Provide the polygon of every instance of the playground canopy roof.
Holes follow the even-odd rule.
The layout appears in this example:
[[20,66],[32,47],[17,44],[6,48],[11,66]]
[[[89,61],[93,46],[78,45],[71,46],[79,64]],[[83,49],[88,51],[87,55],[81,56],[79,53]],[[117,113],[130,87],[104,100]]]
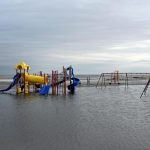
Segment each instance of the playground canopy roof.
[[31,69],[29,68],[31,67],[24,62],[20,62],[22,63],[16,65],[16,69],[19,70],[25,70],[23,69],[28,70]]

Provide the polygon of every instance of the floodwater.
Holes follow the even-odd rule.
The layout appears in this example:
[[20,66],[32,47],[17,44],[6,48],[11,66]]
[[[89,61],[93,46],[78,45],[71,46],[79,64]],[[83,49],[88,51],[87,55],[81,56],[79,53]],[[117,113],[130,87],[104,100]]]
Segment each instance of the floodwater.
[[3,150],[67,150],[150,150],[150,91],[148,96],[139,99],[143,86],[130,86],[126,90],[124,86],[112,86],[101,89],[97,89],[94,87],[83,87],[77,88],[75,95],[59,96],[41,96],[33,94],[25,97],[6,94],[0,94],[0,149]]

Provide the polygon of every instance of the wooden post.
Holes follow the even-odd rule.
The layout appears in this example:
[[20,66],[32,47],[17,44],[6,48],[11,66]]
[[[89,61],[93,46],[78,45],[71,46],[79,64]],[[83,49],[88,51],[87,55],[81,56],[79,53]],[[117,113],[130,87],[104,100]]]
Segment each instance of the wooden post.
[[52,95],[58,95],[58,71],[53,71],[52,69]]

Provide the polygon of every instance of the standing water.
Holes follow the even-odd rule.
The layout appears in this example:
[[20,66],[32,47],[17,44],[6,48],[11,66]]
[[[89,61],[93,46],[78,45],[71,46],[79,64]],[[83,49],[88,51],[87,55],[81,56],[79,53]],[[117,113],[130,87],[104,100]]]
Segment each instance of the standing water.
[[135,150],[140,149],[149,150],[150,146],[150,96],[146,96],[141,99],[139,97],[144,86],[130,86],[126,90],[124,86],[112,86],[101,89],[92,87],[83,87],[77,88],[75,95],[68,95],[65,97],[61,96],[41,96],[37,94],[32,94],[26,97],[20,96],[0,94],[0,149],[5,150],[56,150],[128,150]]

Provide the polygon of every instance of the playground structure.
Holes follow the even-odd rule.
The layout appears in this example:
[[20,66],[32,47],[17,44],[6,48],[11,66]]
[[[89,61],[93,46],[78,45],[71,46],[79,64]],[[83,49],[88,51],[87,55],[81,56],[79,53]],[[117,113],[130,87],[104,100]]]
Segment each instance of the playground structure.
[[[122,74],[123,76],[123,73],[119,73],[119,71],[117,70],[112,73],[103,73],[101,74],[97,83],[96,86],[97,88],[100,84],[102,86],[106,86],[106,84],[113,85],[119,84],[118,85],[120,84],[120,78]],[[125,84],[128,85],[128,77],[126,73],[125,76]]]
[[96,84],[96,87],[104,87],[112,85],[113,86],[121,85],[125,85],[125,87],[128,87],[128,85],[146,85],[144,84],[148,82],[147,81],[150,77],[150,73],[121,73],[118,71],[116,71],[112,73],[103,73],[100,75]]
[[30,66],[23,62],[17,65],[16,66],[16,74],[13,78],[13,80],[11,84],[10,84],[8,88],[1,90],[0,91],[0,92],[4,92],[8,91],[14,87],[15,85],[16,87],[16,94],[19,94],[24,93],[24,95],[28,94],[32,92],[37,93],[37,92],[41,94],[41,95],[45,95],[49,94],[49,90],[52,89],[52,95],[57,95],[61,92],[58,91],[61,89],[63,95],[66,96],[67,90],[68,87],[68,91],[73,94],[75,90],[75,87],[79,84],[80,80],[77,78],[75,78],[72,66],[70,66],[67,68],[63,67],[63,71],[60,73],[59,74],[57,70],[52,70],[52,74],[43,74],[41,71],[39,75],[37,74],[32,74],[34,75],[29,74]]

